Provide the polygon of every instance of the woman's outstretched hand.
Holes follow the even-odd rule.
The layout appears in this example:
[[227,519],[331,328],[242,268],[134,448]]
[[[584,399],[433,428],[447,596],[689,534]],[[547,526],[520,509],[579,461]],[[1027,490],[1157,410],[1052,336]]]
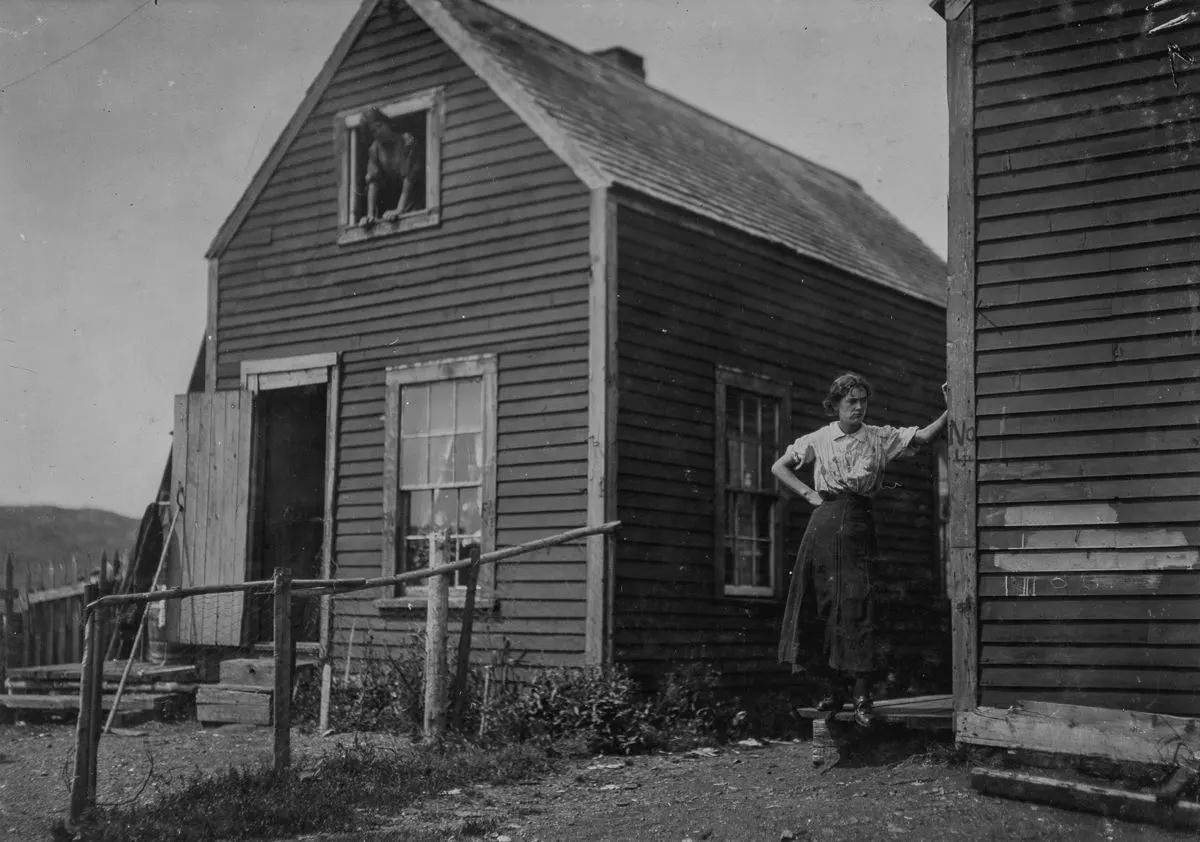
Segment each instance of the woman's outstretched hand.
[[941,387],[942,392],[945,404],[948,408],[950,400],[950,389],[948,383],[944,382]]

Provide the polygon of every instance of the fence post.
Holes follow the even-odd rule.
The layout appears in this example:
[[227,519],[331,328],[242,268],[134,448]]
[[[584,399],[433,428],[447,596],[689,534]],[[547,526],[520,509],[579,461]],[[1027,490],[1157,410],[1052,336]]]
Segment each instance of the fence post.
[[468,699],[467,687],[470,665],[471,640],[473,631],[473,619],[479,568],[478,564],[480,553],[479,545],[471,547],[471,559],[475,564],[464,571],[466,592],[460,629],[454,678],[449,695],[450,717],[452,728],[461,729],[466,710]]
[[[87,808],[94,805],[95,797],[97,741],[99,728],[102,675],[102,661],[97,669],[99,657],[100,613],[102,609],[98,608],[85,612],[84,647],[81,660],[79,708],[77,720],[74,771],[72,782],[69,814],[71,823],[77,823]],[[97,598],[100,586],[88,583],[84,591],[85,605]]]
[[291,632],[291,569],[278,567],[274,571],[273,581],[274,633],[274,683],[273,706],[274,748],[274,770],[277,775],[283,774],[290,767],[291,678],[293,642]]
[[0,645],[0,690],[4,689],[13,649],[12,645],[15,634],[15,618],[14,605],[15,591],[14,562],[10,552],[6,560],[3,599],[3,639]]
[[[426,741],[435,741],[443,735],[446,718],[445,694],[447,670],[447,633],[449,581],[447,575],[430,576],[427,587],[427,608],[424,730]],[[442,532],[433,537],[430,559],[430,569],[443,566],[445,562],[446,533]]]

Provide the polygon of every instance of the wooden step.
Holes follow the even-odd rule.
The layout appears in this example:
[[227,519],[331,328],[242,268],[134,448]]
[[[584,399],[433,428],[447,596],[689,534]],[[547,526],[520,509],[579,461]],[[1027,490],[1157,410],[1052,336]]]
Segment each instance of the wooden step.
[[[29,681],[8,679],[5,684],[11,694],[71,695],[77,696],[79,691],[79,680],[45,681],[39,680]],[[124,690],[128,692],[159,693],[176,693],[193,694],[197,686],[195,683],[127,681]],[[105,679],[102,691],[115,692],[120,684],[119,679]]]
[[270,688],[251,685],[199,685],[196,694],[196,720],[202,723],[239,723],[261,725],[270,725],[272,720],[272,702],[273,694]]
[[[144,662],[135,662],[129,672],[127,683],[166,681],[185,683],[192,683],[197,680],[195,667],[190,665],[176,665],[160,666]],[[8,679],[26,681],[73,681],[78,684],[81,666],[78,662],[62,664],[9,668],[7,672]],[[106,680],[119,681],[126,667],[126,661],[118,660],[109,660],[104,663],[104,676]]]
[[[221,661],[219,671],[220,685],[230,685],[270,688],[274,688],[274,660],[270,658],[232,658]],[[310,658],[302,657],[297,659],[295,667],[297,673],[316,666],[316,660]]]
[[[65,694],[0,694],[0,719],[11,720],[17,712],[33,712],[67,714],[78,714],[79,697]],[[143,721],[161,716],[168,708],[180,701],[180,694],[125,693],[121,696],[116,719],[121,724],[130,724],[134,721]],[[101,696],[101,709],[106,712],[112,709],[115,693]]]

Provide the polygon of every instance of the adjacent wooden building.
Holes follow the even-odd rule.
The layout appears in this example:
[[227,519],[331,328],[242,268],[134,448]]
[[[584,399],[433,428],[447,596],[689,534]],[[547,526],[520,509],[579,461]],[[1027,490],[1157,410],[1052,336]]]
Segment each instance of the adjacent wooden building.
[[956,706],[961,740],[1169,762],[1183,741],[1196,750],[1200,695],[1200,345],[1200,158],[1200,77],[1190,59],[1200,46],[1197,4],[1026,0],[962,0],[938,5],[948,19],[951,156],[949,339],[954,425],[950,444],[951,548]]
[[[475,629],[480,660],[502,650],[524,667],[620,662],[647,676],[690,662],[713,662],[736,684],[787,683],[774,653],[786,579],[807,516],[804,505],[784,499],[768,468],[790,439],[824,422],[819,405],[830,379],[848,368],[863,371],[878,385],[872,417],[893,424],[925,423],[939,411],[944,358],[944,263],[852,181],[730,126],[646,84],[640,58],[624,49],[585,54],[475,0],[366,0],[211,247],[206,388],[178,398],[174,488],[184,490],[186,553],[172,580],[189,584],[246,579],[287,564],[299,575],[374,576],[426,565],[431,532],[448,528],[456,554],[519,542],[619,517],[619,535],[550,549],[495,569],[484,578]],[[933,454],[925,453],[898,465],[882,509],[884,617],[900,689],[937,683],[948,642]],[[414,589],[345,597],[296,622],[304,638],[339,658],[408,645],[424,622],[424,593]],[[417,140],[424,162],[415,206],[393,219],[365,220],[371,137],[365,114],[374,105]],[[227,597],[183,603],[176,634],[181,643],[235,647],[270,638],[253,601]]]

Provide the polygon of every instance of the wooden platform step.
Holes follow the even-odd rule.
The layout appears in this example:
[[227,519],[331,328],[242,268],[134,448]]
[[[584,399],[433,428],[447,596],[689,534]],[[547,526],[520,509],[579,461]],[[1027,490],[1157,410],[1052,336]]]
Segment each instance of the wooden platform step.
[[[196,691],[196,717],[200,723],[237,723],[263,725],[271,725],[275,672],[273,659],[269,657],[253,658],[231,658],[223,660],[219,667],[219,684],[200,684]],[[295,665],[297,674],[316,668],[317,660],[307,657],[299,657]]]
[[[65,694],[39,694],[23,693],[0,695],[0,720],[9,721],[20,712],[39,712],[45,714],[78,714],[79,697]],[[119,724],[126,725],[161,717],[173,706],[181,703],[181,694],[169,693],[123,693],[120,699],[117,715],[113,720]],[[107,712],[112,709],[115,694],[105,694],[101,700],[102,711]]]
[[1037,775],[997,769],[974,768],[971,775],[972,787],[981,793],[1095,813],[1127,820],[1190,830],[1200,830],[1200,804],[1187,801],[1163,801],[1153,794],[1091,784],[1044,775]]
[[[77,663],[12,668],[7,671],[8,682],[22,682],[22,687],[33,687],[40,683],[51,685],[64,682],[73,683],[77,689],[81,665]],[[165,682],[184,684],[194,684],[197,680],[196,668],[190,665],[160,666],[143,662],[135,662],[130,669],[126,685]],[[118,682],[124,672],[127,661],[111,660],[104,663],[104,681]]]
[[250,685],[199,685],[196,695],[196,720],[203,724],[216,724],[237,723],[261,725],[271,725],[273,692],[269,688]]
[[[896,724],[911,728],[935,730],[949,730],[953,728],[953,699],[949,694],[880,700],[874,702],[873,710],[875,721]],[[827,712],[818,711],[813,707],[797,708],[796,713],[803,718],[815,720],[826,720],[831,718],[838,722],[848,723],[853,721],[853,705],[845,705],[842,710],[831,717]]]

